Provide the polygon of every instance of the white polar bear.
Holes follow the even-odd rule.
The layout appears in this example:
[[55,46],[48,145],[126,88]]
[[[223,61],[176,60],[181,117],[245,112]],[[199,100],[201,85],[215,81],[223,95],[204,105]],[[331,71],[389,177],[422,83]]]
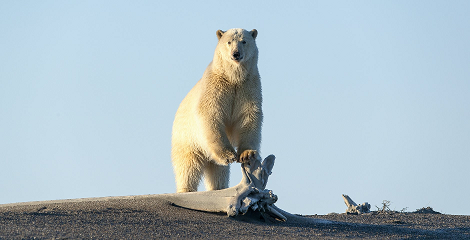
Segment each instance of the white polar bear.
[[247,162],[258,154],[261,140],[262,115],[262,98],[260,78],[257,65],[258,57],[258,51],[255,40],[258,33],[256,29],[249,31],[242,29],[231,29],[225,32],[220,30],[216,31],[218,42],[213,59],[206,69],[202,77],[183,100],[178,109],[174,119],[172,135],[172,161],[176,180],[177,192],[195,192],[203,175],[205,179],[206,190],[215,190],[228,188],[229,178],[229,164],[235,161],[242,162]]

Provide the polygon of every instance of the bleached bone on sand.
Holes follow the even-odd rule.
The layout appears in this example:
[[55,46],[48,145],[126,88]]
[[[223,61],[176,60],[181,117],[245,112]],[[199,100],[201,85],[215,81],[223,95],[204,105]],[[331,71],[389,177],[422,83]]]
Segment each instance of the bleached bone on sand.
[[366,202],[365,202],[362,204],[357,205],[348,195],[342,194],[342,196],[347,207],[346,213],[351,214],[356,214],[369,213],[370,211],[370,207],[372,206]]
[[242,179],[240,183],[233,187],[225,189],[212,191],[194,192],[183,193],[165,194],[166,199],[176,205],[185,208],[210,212],[225,212],[230,216],[235,216],[241,214],[245,214],[249,209],[260,212],[263,217],[268,217],[281,220],[286,221],[285,212],[272,205],[277,201],[277,197],[271,190],[265,189],[269,176],[274,165],[275,155],[268,155],[262,162],[259,156],[251,159],[249,163],[241,163]]

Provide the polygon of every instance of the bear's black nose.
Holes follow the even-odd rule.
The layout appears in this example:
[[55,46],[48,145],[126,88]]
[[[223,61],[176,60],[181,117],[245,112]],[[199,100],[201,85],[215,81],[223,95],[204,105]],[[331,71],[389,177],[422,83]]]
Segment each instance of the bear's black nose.
[[240,54],[237,50],[237,52],[234,52],[233,55],[233,59],[236,60],[240,60],[241,58]]

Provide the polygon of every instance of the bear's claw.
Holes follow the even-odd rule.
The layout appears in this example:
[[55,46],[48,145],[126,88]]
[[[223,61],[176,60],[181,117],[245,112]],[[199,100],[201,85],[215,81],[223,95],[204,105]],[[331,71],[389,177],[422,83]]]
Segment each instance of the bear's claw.
[[249,163],[251,160],[252,159],[256,158],[257,151],[255,150],[246,150],[244,151],[243,151],[239,158],[237,162],[242,163]]

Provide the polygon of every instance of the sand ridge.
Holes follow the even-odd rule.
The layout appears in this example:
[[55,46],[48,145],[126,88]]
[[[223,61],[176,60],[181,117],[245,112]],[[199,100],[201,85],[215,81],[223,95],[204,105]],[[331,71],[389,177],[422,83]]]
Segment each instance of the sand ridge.
[[470,216],[462,216],[439,214],[425,214],[409,213],[348,215],[344,214],[304,216],[290,217],[287,222],[266,223],[252,216],[227,217],[225,213],[210,213],[186,209],[175,206],[165,198],[165,194],[132,196],[76,199],[6,204],[0,205],[0,239],[13,239],[36,238],[42,239],[59,238],[95,238],[148,239],[175,238],[199,238],[218,239],[223,238],[236,239],[245,238],[252,239],[267,238],[280,239],[293,238],[297,239],[308,238],[335,239],[351,238],[372,239],[394,239],[415,238],[438,239],[470,239]]

